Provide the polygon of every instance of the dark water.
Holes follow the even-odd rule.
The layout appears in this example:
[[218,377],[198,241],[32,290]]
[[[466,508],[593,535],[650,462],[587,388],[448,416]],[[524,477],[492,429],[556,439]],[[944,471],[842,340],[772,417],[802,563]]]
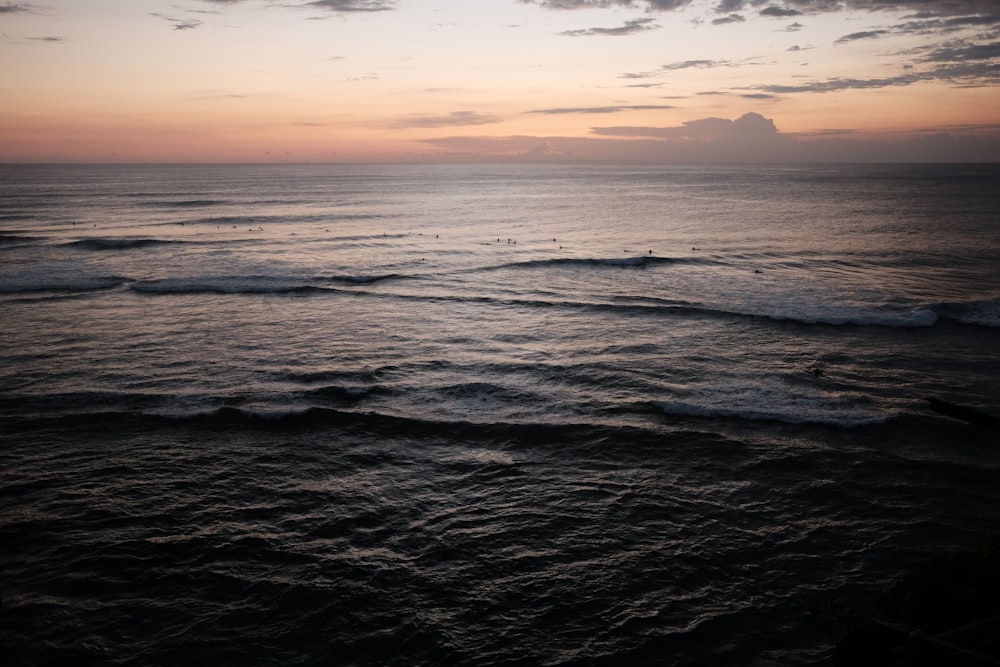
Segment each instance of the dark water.
[[889,580],[929,550],[975,544],[997,530],[1000,510],[996,432],[935,413],[925,399],[932,396],[995,414],[1000,406],[1000,234],[1000,170],[993,166],[820,167],[791,169],[564,166],[285,166],[3,167],[0,171],[0,453],[2,457],[3,650],[20,664],[392,664],[396,665],[797,664],[821,662],[829,655],[833,628],[810,610],[830,602],[863,610]]

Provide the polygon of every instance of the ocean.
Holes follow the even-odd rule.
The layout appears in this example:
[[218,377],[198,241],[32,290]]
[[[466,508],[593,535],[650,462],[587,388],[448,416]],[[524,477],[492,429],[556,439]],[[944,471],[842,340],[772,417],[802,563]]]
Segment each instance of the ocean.
[[3,571],[1,649],[11,664],[177,665],[797,665],[829,662],[836,632],[822,608],[864,614],[900,572],[936,550],[977,545],[1000,528],[998,431],[942,413],[928,398],[996,416],[1000,409],[1000,165],[665,166],[582,164],[400,165],[0,165],[0,536]]

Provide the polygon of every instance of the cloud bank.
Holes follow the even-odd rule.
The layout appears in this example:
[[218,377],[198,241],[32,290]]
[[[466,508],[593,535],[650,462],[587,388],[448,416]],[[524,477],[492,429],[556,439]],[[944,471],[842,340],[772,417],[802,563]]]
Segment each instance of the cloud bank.
[[[759,8],[759,13],[765,16],[782,17],[849,10],[875,12],[879,11],[920,12],[947,16],[996,13],[998,9],[995,0],[785,0],[778,2],[767,0],[721,0],[714,11],[724,14]],[[660,12],[673,11],[686,8],[694,0],[519,0],[526,4],[534,4],[547,9],[558,10],[569,10],[618,7],[629,8],[644,8],[650,12]]]
[[677,127],[603,127],[593,128],[593,133],[601,136],[642,137],[669,139],[720,140],[739,141],[768,139],[778,136],[778,131],[773,121],[756,113],[748,113],[735,120],[712,118],[688,121]]
[[850,130],[821,130],[804,137],[780,133],[773,120],[755,113],[748,113],[735,119],[704,118],[669,127],[594,127],[592,137],[570,137],[525,135],[495,136],[450,136],[424,139],[423,143],[449,152],[437,157],[458,161],[499,160],[540,161],[593,160],[675,163],[726,163],[883,162],[993,161],[1000,152],[1000,134],[996,125],[951,127],[949,132],[932,131],[905,138],[876,140],[853,136]]

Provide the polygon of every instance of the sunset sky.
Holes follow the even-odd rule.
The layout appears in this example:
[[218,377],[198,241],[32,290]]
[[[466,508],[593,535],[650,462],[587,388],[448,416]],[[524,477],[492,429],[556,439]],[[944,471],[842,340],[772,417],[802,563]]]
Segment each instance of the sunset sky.
[[0,162],[140,162],[385,161],[612,159],[654,161],[1000,161],[1000,2],[993,0],[37,0],[0,2]]

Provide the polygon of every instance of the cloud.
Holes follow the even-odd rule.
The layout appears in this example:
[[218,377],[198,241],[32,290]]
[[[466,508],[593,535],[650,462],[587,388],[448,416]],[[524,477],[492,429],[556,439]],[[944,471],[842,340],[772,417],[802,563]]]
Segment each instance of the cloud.
[[[768,4],[769,0],[720,0],[714,11],[720,14],[729,14],[741,11],[749,7],[758,7],[767,4],[760,12],[763,16],[784,17],[811,14],[840,12],[844,10],[878,12],[919,12],[941,16],[965,16],[977,14],[997,14],[997,0],[783,0]],[[639,7],[651,12],[663,12],[685,9],[693,0],[520,0],[520,2],[554,10],[570,10],[619,7],[628,8]]]
[[801,133],[797,136],[818,137],[831,137],[829,136],[839,137],[859,134],[858,131],[853,129],[839,128],[830,128],[828,129],[821,129],[805,133]]
[[64,38],[55,36],[47,36],[43,37],[29,37],[28,40],[48,43],[56,43],[65,41]]
[[[630,73],[623,73],[617,78],[630,79],[647,79],[655,76],[656,72],[632,72]],[[647,86],[656,86],[661,84],[635,84],[636,87]]]
[[[375,12],[392,10],[396,8],[396,0],[313,0],[306,2],[299,2],[295,4],[285,3],[286,6],[313,7],[341,13],[362,12]],[[200,0],[207,3],[222,5],[234,5],[248,0]]]
[[732,13],[726,17],[718,18],[711,21],[712,25],[722,25],[738,23],[742,23],[746,20],[743,16],[738,14]]
[[[994,13],[998,10],[995,0],[846,0],[845,5],[847,9],[856,10],[881,11],[917,11],[943,15],[967,15],[983,13]],[[791,3],[806,6],[812,5],[825,6],[831,3],[822,0],[787,0]]]
[[811,92],[817,93],[834,92],[846,90],[873,89],[910,85],[926,79],[926,75],[916,73],[876,79],[836,78],[796,85],[785,85],[777,84],[756,86],[756,89],[769,93],[780,94],[806,93]]
[[34,13],[37,8],[35,6],[28,4],[17,4],[7,3],[0,6],[0,14],[17,13]]
[[626,21],[622,26],[611,28],[597,28],[570,30],[559,33],[565,36],[593,36],[597,35],[614,36],[625,36],[641,32],[658,29],[661,26],[653,24],[654,19],[646,18]]
[[[995,0],[783,0],[779,3],[772,3],[764,11],[771,10],[773,15],[783,11],[796,11],[800,13],[830,13],[843,11],[894,12],[918,12],[943,16],[956,16],[989,13],[995,13],[997,9]],[[764,4],[764,0],[724,0],[716,11],[737,11],[749,5],[757,6]]]
[[925,78],[935,79],[964,87],[988,87],[992,88],[1000,84],[1000,64],[992,60],[985,60],[981,62],[950,63],[938,66]]
[[732,61],[716,60],[699,59],[695,60],[680,61],[661,66],[661,70],[671,71],[696,68],[700,69],[720,67],[729,67],[733,66]]
[[801,11],[795,9],[771,5],[761,10],[759,13],[762,16],[783,18],[801,15]]
[[735,120],[712,118],[689,121],[678,127],[633,127],[593,128],[593,137],[546,137],[519,135],[503,137],[479,136],[456,136],[432,138],[423,141],[429,145],[458,152],[457,159],[481,159],[487,157],[511,160],[557,160],[574,159],[625,160],[645,162],[737,162],[786,161],[789,157],[790,136],[779,134],[772,120],[755,113],[748,113]]
[[860,78],[840,77],[797,84],[770,84],[754,86],[754,90],[770,94],[825,93],[849,90],[865,90],[907,86],[923,82],[934,81],[962,87],[993,87],[1000,84],[1000,43],[993,41],[982,43],[972,40],[957,40],[935,47],[925,47],[913,64],[904,64],[905,72],[899,75],[879,78]]
[[199,27],[203,24],[202,21],[194,19],[181,19],[175,18],[158,13],[151,13],[150,15],[161,19],[171,23],[174,30],[180,31],[191,30]]
[[649,11],[669,11],[683,8],[690,4],[693,0],[641,0],[637,2],[632,0],[519,0],[525,4],[536,4],[546,9],[563,10],[620,7],[632,8],[637,5],[641,6],[645,5]]
[[853,41],[878,38],[882,37],[890,33],[890,30],[881,29],[877,30],[861,31],[846,35],[834,41],[834,44],[845,44]]
[[[629,79],[648,79],[663,76],[664,72],[668,72],[687,69],[708,69],[720,67],[736,67],[737,64],[727,60],[694,59],[692,60],[680,61],[663,65],[656,70],[644,72],[634,72],[621,74],[618,78]],[[657,84],[636,84],[631,87],[639,87],[643,85],[650,87]]]
[[719,118],[707,118],[685,122],[682,126],[668,127],[598,127],[592,128],[593,133],[601,136],[642,137],[665,139],[705,140],[736,139],[757,139],[776,136],[779,132],[772,120],[752,112],[746,114],[735,120]]
[[685,122],[680,126],[664,128],[594,128],[595,136],[579,137],[516,135],[506,136],[448,136],[423,139],[424,144],[449,151],[436,157],[454,161],[481,161],[485,159],[505,161],[623,160],[653,163],[696,163],[719,162],[771,163],[874,162],[993,162],[1000,153],[1000,123],[933,128],[895,137],[877,139],[852,130],[830,129],[798,135],[780,133],[771,119],[750,112],[735,120],[709,118]]
[[940,35],[964,30],[977,27],[990,27],[1000,25],[1000,13],[995,14],[977,15],[942,18],[944,17],[924,15],[905,17],[912,20],[894,26],[893,30],[898,33],[914,35]]
[[341,13],[360,12],[371,12],[386,11],[395,9],[395,0],[314,0],[301,6],[310,7],[315,7]]
[[966,41],[961,41],[942,46],[933,51],[923,58],[923,62],[963,62],[1000,59],[1000,42],[994,42],[983,44],[970,43]]
[[500,118],[491,114],[487,114],[470,111],[457,111],[446,115],[414,114],[399,118],[390,125],[395,128],[432,128],[445,127],[468,126],[490,124],[502,122]]
[[723,14],[743,10],[747,4],[745,0],[721,0],[721,1],[715,10],[718,13]]
[[567,114],[608,114],[622,111],[641,110],[662,110],[675,109],[676,107],[668,105],[630,105],[626,106],[611,106],[589,107],[565,108],[554,108],[534,110],[526,112],[532,114],[544,114],[548,115]]
[[192,96],[192,99],[201,101],[210,100],[241,99],[251,98],[251,95],[240,93],[230,93],[214,90],[207,91],[202,91]]

